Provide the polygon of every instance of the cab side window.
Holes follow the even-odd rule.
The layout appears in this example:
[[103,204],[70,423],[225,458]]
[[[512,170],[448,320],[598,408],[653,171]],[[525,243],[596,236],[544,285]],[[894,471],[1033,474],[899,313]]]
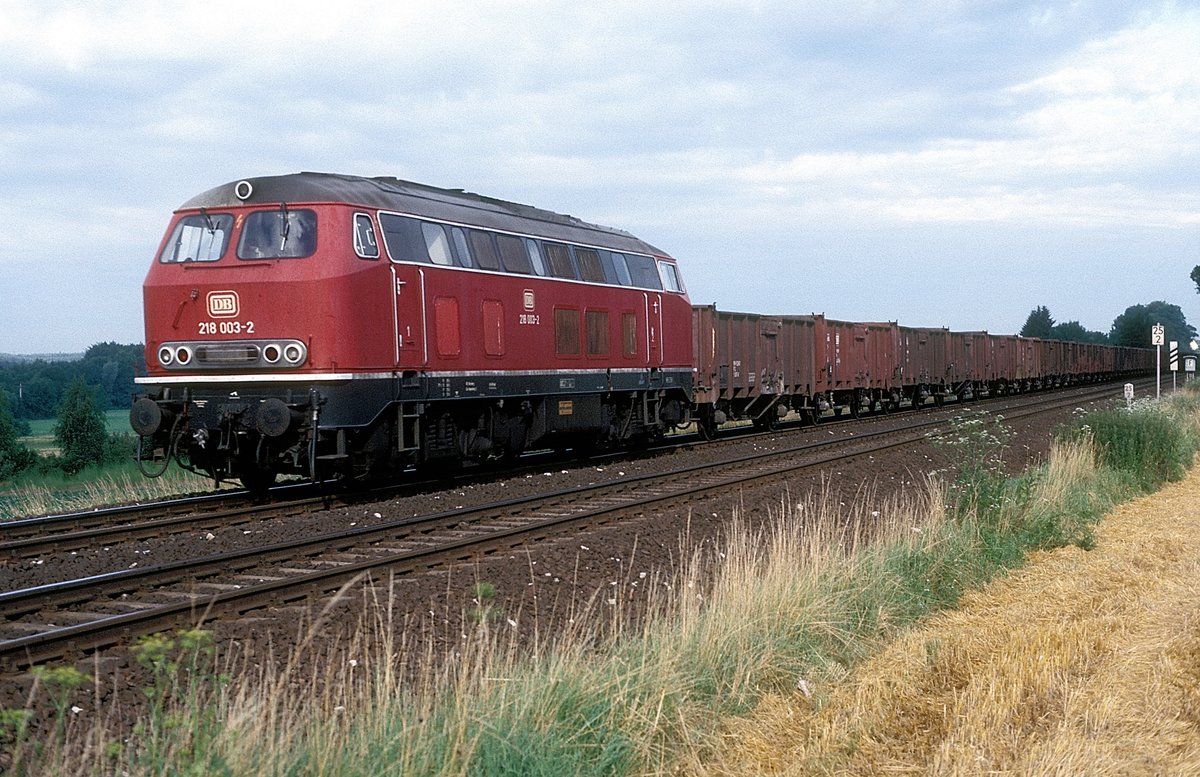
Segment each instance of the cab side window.
[[380,254],[373,223],[371,217],[366,214],[355,214],[354,221],[354,246],[356,254],[362,259],[378,259]]

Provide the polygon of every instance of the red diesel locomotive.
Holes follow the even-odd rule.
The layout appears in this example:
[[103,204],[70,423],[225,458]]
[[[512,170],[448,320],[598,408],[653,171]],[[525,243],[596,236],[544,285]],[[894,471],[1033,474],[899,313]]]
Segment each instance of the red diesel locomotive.
[[528,206],[393,179],[302,173],[244,180],[216,187],[186,202],[175,214],[144,283],[147,384],[153,391],[136,399],[130,415],[148,475],[165,468],[170,459],[219,479],[238,478],[248,487],[261,488],[283,472],[316,478],[378,474],[416,464],[510,456],[527,448],[615,443],[654,436],[689,419],[691,377],[691,308],[674,259],[630,234]]
[[855,415],[1151,372],[1154,351],[880,323],[837,322],[821,315],[787,316],[721,312],[714,306],[691,306],[674,258],[627,233],[516,203],[387,178],[304,173],[231,182],[195,197],[176,211],[144,283],[147,375],[130,413],[144,473],[159,475],[172,461],[220,480],[238,478],[251,489],[264,488],[281,472],[310,478],[383,476],[411,466],[509,457],[529,448],[616,446],[647,440],[693,422],[707,436],[727,420],[748,419],[767,428],[792,411],[814,424],[827,413]]

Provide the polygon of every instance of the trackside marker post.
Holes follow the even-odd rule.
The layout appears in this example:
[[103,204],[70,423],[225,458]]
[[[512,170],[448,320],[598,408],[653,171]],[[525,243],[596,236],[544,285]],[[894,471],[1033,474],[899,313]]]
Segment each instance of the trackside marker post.
[[1127,405],[1127,410],[1132,411],[1134,395],[1134,386],[1131,382],[1124,384],[1124,395]]
[[1170,341],[1169,346],[1169,368],[1172,372],[1172,390],[1175,391],[1177,389],[1176,380],[1178,369],[1178,341]]
[[1156,348],[1156,399],[1159,399],[1161,395],[1161,348],[1165,343],[1165,327],[1159,323],[1152,326],[1152,343]]

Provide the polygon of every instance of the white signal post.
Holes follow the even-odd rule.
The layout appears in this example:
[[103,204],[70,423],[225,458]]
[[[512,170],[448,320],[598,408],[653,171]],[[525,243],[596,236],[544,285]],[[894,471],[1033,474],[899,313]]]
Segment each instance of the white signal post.
[[1173,392],[1177,389],[1176,380],[1178,369],[1178,341],[1169,341],[1169,368],[1172,372],[1172,388]]
[[1156,348],[1156,399],[1160,398],[1161,394],[1161,348],[1165,343],[1165,326],[1156,323],[1152,328],[1152,343]]

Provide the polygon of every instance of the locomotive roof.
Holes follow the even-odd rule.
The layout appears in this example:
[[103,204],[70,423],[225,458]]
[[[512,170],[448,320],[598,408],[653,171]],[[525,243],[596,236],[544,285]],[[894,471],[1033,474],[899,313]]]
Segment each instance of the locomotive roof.
[[618,250],[664,255],[662,251],[622,230],[588,223],[574,217],[521,204],[487,197],[457,189],[444,189],[390,177],[363,177],[337,174],[303,172],[293,174],[242,179],[252,185],[252,194],[241,200],[234,191],[241,181],[220,185],[189,199],[179,209],[218,208],[260,204],[338,202],[374,209],[380,209],[566,241],[586,243]]

